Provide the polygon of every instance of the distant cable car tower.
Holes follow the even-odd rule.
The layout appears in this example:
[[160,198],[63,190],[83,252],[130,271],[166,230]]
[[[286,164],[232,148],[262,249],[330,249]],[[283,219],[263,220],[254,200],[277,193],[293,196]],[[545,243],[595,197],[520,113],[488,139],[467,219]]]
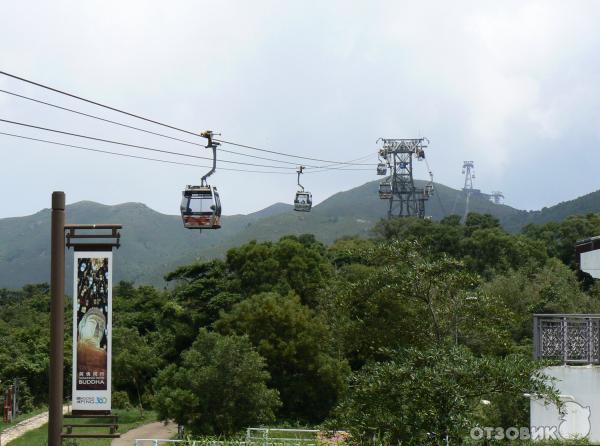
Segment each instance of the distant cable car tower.
[[425,202],[433,192],[432,183],[423,188],[417,188],[414,183],[413,172],[413,157],[422,161],[425,157],[424,149],[428,146],[429,142],[426,138],[412,139],[393,139],[379,138],[384,143],[379,152],[380,159],[384,159],[390,171],[389,180],[382,182],[386,193],[382,193],[380,184],[380,198],[389,200],[388,219],[395,216],[402,217],[415,216],[419,218],[425,218]]
[[474,165],[474,161],[464,161],[463,163],[462,174],[465,175],[465,179],[463,191],[468,192],[473,192],[473,179],[475,179]]
[[501,204],[505,197],[501,191],[492,191],[490,195],[490,198],[493,203],[497,204]]
[[474,165],[474,161],[463,161],[462,174],[465,175],[465,180],[463,190],[466,196],[465,201],[465,210],[463,218],[463,222],[466,222],[467,217],[469,213],[469,209],[470,195],[474,192],[473,183],[473,179],[475,179]]

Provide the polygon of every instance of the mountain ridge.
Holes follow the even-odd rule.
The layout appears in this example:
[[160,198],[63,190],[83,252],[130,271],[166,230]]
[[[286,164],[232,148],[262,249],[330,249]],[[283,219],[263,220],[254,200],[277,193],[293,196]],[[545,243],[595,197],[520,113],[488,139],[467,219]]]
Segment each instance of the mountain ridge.
[[[122,246],[116,255],[115,281],[124,280],[164,287],[163,276],[178,266],[198,260],[206,260],[223,256],[229,248],[254,240],[276,240],[287,234],[313,233],[321,242],[330,243],[343,236],[370,236],[372,227],[387,214],[387,201],[379,200],[377,195],[378,181],[372,181],[351,189],[334,194],[313,207],[311,213],[295,213],[291,204],[276,203],[253,213],[222,216],[222,228],[216,231],[204,231],[200,233],[183,229],[180,216],[161,213],[138,201],[109,205],[83,200],[67,206],[67,223],[120,223],[124,225],[122,232]],[[45,282],[49,281],[50,221],[50,209],[46,208],[28,216],[0,218],[0,287],[17,288],[28,283]],[[486,196],[476,194],[471,197],[470,208],[471,212],[490,213],[497,217],[508,232],[518,232],[525,224],[564,220],[569,215],[600,212],[600,190],[536,211],[526,211],[492,203]],[[427,214],[436,221],[450,214],[464,215],[464,192],[436,183],[435,194],[427,204]],[[73,266],[67,261],[68,275]]]

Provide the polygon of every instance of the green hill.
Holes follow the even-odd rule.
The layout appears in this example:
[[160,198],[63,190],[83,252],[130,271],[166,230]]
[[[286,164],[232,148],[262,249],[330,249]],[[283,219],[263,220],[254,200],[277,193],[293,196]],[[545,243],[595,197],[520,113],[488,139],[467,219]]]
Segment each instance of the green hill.
[[[124,280],[163,286],[162,276],[177,266],[198,259],[207,259],[221,256],[230,248],[252,240],[275,240],[286,234],[314,233],[321,242],[330,243],[339,237],[351,235],[368,236],[373,225],[387,214],[387,202],[377,198],[378,181],[374,181],[352,189],[335,194],[314,207],[311,213],[295,213],[289,204],[277,203],[253,214],[224,216],[221,230],[200,232],[183,230],[179,216],[161,214],[140,203],[128,203],[112,206],[89,202],[79,202],[67,207],[67,223],[120,223],[124,225],[122,245],[116,258],[115,280]],[[45,209],[31,216],[0,219],[0,287],[15,288],[28,283],[49,281],[49,235],[50,209]],[[517,232],[526,223],[544,223],[548,221],[561,221],[570,215],[600,212],[600,191],[538,211],[528,212],[492,203],[483,195],[471,196],[470,207],[471,212],[489,213],[497,217],[508,231]],[[427,204],[427,215],[436,220],[453,213],[460,215],[464,213],[465,201],[463,192],[436,183],[435,194]],[[68,260],[67,267],[69,273],[71,265]]]

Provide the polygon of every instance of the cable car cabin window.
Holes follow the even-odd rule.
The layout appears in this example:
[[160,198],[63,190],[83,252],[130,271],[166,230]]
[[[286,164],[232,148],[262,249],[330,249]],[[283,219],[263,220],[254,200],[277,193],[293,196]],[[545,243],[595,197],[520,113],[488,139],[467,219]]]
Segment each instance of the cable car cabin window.
[[220,228],[220,222],[221,208],[218,193],[211,191],[211,189],[203,190],[188,190],[184,191],[181,206],[181,212],[185,228],[192,229],[215,229]]
[[216,208],[216,215],[219,216],[221,215],[221,204],[219,194],[214,189],[214,196]]
[[294,201],[294,209],[297,211],[310,211],[312,204],[312,198],[310,193],[298,192]]

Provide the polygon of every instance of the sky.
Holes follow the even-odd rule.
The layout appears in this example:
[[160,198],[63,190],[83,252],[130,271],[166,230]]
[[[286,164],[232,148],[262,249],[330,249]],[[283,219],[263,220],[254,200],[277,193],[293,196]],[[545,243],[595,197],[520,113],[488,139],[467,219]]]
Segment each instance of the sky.
[[[226,140],[305,157],[341,161],[360,158],[373,169],[305,174],[301,181],[317,203],[337,192],[376,180],[377,138],[429,138],[427,157],[436,181],[459,189],[465,181],[460,172],[464,160],[475,161],[475,188],[503,191],[506,204],[523,209],[540,209],[599,189],[600,137],[600,1],[354,1],[348,0],[228,1],[175,0],[167,2],[133,0],[4,2],[0,16],[0,70],[198,133],[210,128]],[[0,218],[27,215],[49,207],[52,190],[65,190],[68,204],[86,199],[108,204],[140,201],[163,213],[177,214],[182,189],[188,184],[197,184],[208,169],[150,162],[64,148],[0,135],[0,185],[3,201]],[[254,212],[275,202],[292,202],[296,189],[295,158],[277,157],[291,164],[252,159],[240,155],[219,153],[219,164],[211,183],[219,188],[225,214]],[[207,149],[118,127],[0,93],[0,118],[199,156],[210,156]],[[183,139],[194,138],[1,76],[2,89]],[[203,161],[155,153],[0,123],[0,131],[105,150],[193,163]],[[275,174],[224,171],[219,167],[253,168],[221,161],[275,165],[289,169],[255,168],[285,173]],[[264,153],[223,145],[223,149],[269,157]],[[415,167],[416,178],[427,178],[427,168],[420,162]]]

